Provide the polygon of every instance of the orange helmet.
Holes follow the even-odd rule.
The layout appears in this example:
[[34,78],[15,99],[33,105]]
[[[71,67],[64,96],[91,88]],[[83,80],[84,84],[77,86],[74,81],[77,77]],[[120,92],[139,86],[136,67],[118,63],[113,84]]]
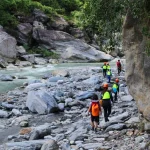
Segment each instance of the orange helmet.
[[106,83],[104,83],[103,86],[104,88],[108,88],[108,84]]
[[118,77],[117,79],[115,79],[116,82],[120,82],[119,81]]

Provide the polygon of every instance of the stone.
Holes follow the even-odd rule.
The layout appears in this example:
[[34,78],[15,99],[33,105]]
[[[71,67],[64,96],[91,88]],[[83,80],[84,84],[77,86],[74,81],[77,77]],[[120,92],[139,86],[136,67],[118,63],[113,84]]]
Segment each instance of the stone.
[[47,60],[43,58],[37,57],[35,57],[35,64],[42,65],[43,65],[47,64]]
[[28,134],[31,133],[32,129],[33,128],[24,128],[20,130],[19,134],[22,135]]
[[115,124],[108,127],[107,127],[105,131],[108,132],[108,131],[119,130],[126,129],[127,128],[125,124],[121,123],[123,124],[119,123],[121,124]]
[[0,110],[0,118],[7,118],[8,117],[8,113],[6,111]]
[[2,57],[4,58],[10,60],[8,59],[12,60],[16,58],[16,53],[17,53],[16,49],[16,45],[17,43],[16,39],[11,36],[5,32],[4,31],[0,31],[0,55],[4,56]]
[[26,51],[24,47],[22,46],[16,46],[16,48],[18,55],[22,55],[26,54]]
[[40,90],[36,91],[29,91],[27,97],[26,105],[29,109],[29,110],[33,112],[37,112],[39,114],[46,114],[58,111],[58,106],[53,96],[48,93],[47,91],[43,90]]
[[58,107],[60,110],[64,110],[65,104],[64,103],[60,103],[59,102]]
[[55,76],[57,77],[50,77],[48,81],[51,82],[56,82],[60,80],[61,80],[65,79],[63,77],[59,77]]
[[29,122],[27,121],[33,116],[31,115],[23,115],[25,116],[21,116],[16,118],[12,120],[12,125],[19,125],[21,123],[19,122],[25,121]]
[[98,76],[91,76],[89,79],[85,80],[83,80],[83,83],[95,85],[100,83],[100,77]]
[[51,128],[49,124],[45,123],[44,125],[41,125],[34,128],[33,129],[30,135],[30,140],[33,140],[45,138],[43,137],[46,136],[50,134],[51,134]]
[[133,99],[134,98],[130,95],[125,95],[127,96],[122,96],[121,99],[123,101],[132,101]]
[[20,127],[28,127],[28,125],[29,125],[27,121],[23,121],[21,122],[20,123]]
[[25,89],[25,91],[30,92],[28,91],[40,89],[41,88],[46,87],[46,84],[44,83],[35,83],[28,85]]
[[125,122],[129,124],[138,123],[140,122],[139,117],[133,117],[131,118],[127,121]]
[[143,136],[139,136],[135,138],[135,143],[137,144],[141,143],[144,139],[144,137]]
[[144,130],[148,132],[150,132],[150,123],[148,122],[147,121],[144,125]]
[[0,80],[3,81],[13,81],[13,77],[10,75],[0,75]]
[[6,68],[8,64],[4,59],[0,59],[0,68]]
[[16,108],[18,107],[12,104],[8,104],[7,102],[2,102],[1,106],[2,104],[2,108],[3,107],[8,110],[13,110],[11,109]]
[[67,77],[69,76],[69,72],[65,70],[54,70],[50,73],[54,76],[58,76]]
[[41,149],[42,145],[48,141],[46,140],[34,140],[30,141],[24,141],[20,142],[6,143],[4,145],[5,149],[10,150],[32,150]]
[[21,116],[23,114],[17,109],[12,109],[12,113],[16,116]]
[[35,62],[35,56],[32,54],[25,54],[27,55],[22,55],[20,58],[21,60],[30,62],[30,63],[34,64]]
[[20,61],[15,64],[21,67],[27,67],[33,65],[28,61]]
[[42,145],[42,146],[41,150],[59,150],[59,147],[56,141],[54,140],[50,140],[46,142]]
[[76,96],[76,99],[80,100],[84,100],[92,97],[95,92],[91,91],[84,91],[86,92],[82,92]]

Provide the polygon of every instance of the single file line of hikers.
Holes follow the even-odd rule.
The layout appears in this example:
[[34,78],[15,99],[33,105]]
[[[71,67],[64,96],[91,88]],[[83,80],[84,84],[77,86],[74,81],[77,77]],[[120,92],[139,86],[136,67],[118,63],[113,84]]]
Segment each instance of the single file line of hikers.
[[[104,113],[104,118],[106,123],[107,121],[108,123],[109,119],[108,117],[110,116],[112,107],[112,103],[117,102],[119,90],[119,79],[117,78],[116,77],[115,81],[112,86],[111,91],[108,89],[109,85],[107,84],[110,83],[112,74],[111,72],[111,68],[109,64],[109,63],[104,62],[104,65],[102,66],[103,70],[103,77],[105,78],[107,75],[108,83],[103,84],[103,91],[101,93],[101,99],[99,100],[97,95],[95,94],[93,95],[88,111],[88,115],[91,114],[91,122],[92,130],[96,132],[99,124],[99,116],[102,115],[102,111],[101,107],[103,107]],[[116,62],[118,73],[118,75],[120,75],[121,69],[121,64],[119,59],[117,63]],[[113,99],[112,93],[114,93],[114,97]]]

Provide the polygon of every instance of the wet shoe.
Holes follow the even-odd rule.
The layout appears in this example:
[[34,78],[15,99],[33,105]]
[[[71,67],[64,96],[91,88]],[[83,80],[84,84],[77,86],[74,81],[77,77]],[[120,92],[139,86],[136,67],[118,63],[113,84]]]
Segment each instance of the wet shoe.
[[94,127],[92,127],[92,131],[94,131]]
[[94,129],[95,133],[97,132],[97,128]]

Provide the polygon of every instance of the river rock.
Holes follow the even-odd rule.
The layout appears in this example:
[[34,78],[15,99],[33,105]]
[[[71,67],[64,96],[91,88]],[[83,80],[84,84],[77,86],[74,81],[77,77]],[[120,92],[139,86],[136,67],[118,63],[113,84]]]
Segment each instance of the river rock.
[[22,46],[17,46],[16,48],[18,55],[22,55],[26,54],[26,51],[24,47]]
[[6,68],[8,64],[4,59],[0,59],[0,68]]
[[94,85],[100,83],[100,77],[98,76],[93,76],[88,79],[83,81],[83,83],[90,84]]
[[12,109],[12,113],[16,116],[21,116],[23,114],[17,109]]
[[55,70],[51,72],[53,74],[51,75],[57,76],[68,77],[69,76],[69,72],[65,70]]
[[35,56],[32,54],[25,54],[27,55],[23,55],[19,58],[24,61],[28,61],[33,64],[34,64],[35,60]]
[[119,124],[109,125],[111,126],[107,127],[105,131],[107,132],[115,130],[121,130],[126,128],[126,125],[122,123],[121,125],[121,123]]
[[10,75],[0,75],[0,80],[3,81],[13,81],[13,77]]
[[40,149],[45,142],[47,142],[47,140],[33,140],[29,141],[25,141],[19,142],[8,143],[4,144],[5,149],[10,150],[35,150]]
[[0,118],[7,118],[8,117],[8,113],[6,111],[0,110]]
[[99,51],[87,44],[80,40],[76,39],[67,33],[60,31],[49,30],[41,29],[37,29],[33,31],[33,37],[40,45],[45,47],[48,49],[55,49],[55,52],[61,55],[61,58],[71,60],[77,59],[87,61],[96,61],[111,60],[112,58],[110,55],[106,54],[103,52]]
[[18,107],[12,104],[8,104],[7,102],[2,102],[1,106],[2,104],[2,108],[3,107],[8,110],[13,110],[11,109],[16,108]]
[[76,99],[80,100],[84,100],[92,97],[94,93],[93,91],[84,91],[86,92],[82,92],[76,96]]
[[115,120],[113,121],[117,120],[115,121],[119,120],[123,120],[122,121],[128,118],[129,117],[129,113],[127,112],[125,112],[116,116],[111,117],[110,120],[111,121]]
[[56,141],[52,140],[48,140],[50,141],[45,142],[42,146],[41,150],[59,150],[59,147]]
[[123,101],[132,101],[133,99],[134,98],[130,95],[125,95],[127,96],[122,96],[121,99]]
[[0,31],[0,55],[4,56],[3,57],[3,58],[10,59],[11,59],[11,60],[16,58],[16,52],[17,54],[16,49],[16,43],[17,45],[16,39],[9,35],[5,32],[4,31]]
[[58,110],[58,106],[53,96],[46,92],[47,91],[41,90],[37,90],[39,91],[29,91],[28,94],[27,98],[26,105],[29,109],[29,110],[33,112],[37,112],[39,114],[46,114],[52,112],[56,112],[54,111]]
[[50,125],[46,123],[46,124],[38,126],[38,127],[33,128],[33,129],[30,135],[30,140],[34,140],[44,138],[44,136],[46,136],[50,134],[51,133],[51,129]]
[[54,77],[50,77],[48,81],[51,82],[57,82],[59,80],[63,80],[65,78],[61,77],[56,77],[58,76]]
[[42,87],[46,87],[46,84],[44,83],[34,83],[29,85],[25,88],[25,92],[26,90],[27,92],[32,90],[36,90],[42,88]]
[[42,65],[43,65],[47,64],[47,60],[43,58],[37,57],[35,57],[35,64]]
[[65,103],[64,105],[64,103],[60,103],[59,102],[58,107],[60,110],[64,110]]

